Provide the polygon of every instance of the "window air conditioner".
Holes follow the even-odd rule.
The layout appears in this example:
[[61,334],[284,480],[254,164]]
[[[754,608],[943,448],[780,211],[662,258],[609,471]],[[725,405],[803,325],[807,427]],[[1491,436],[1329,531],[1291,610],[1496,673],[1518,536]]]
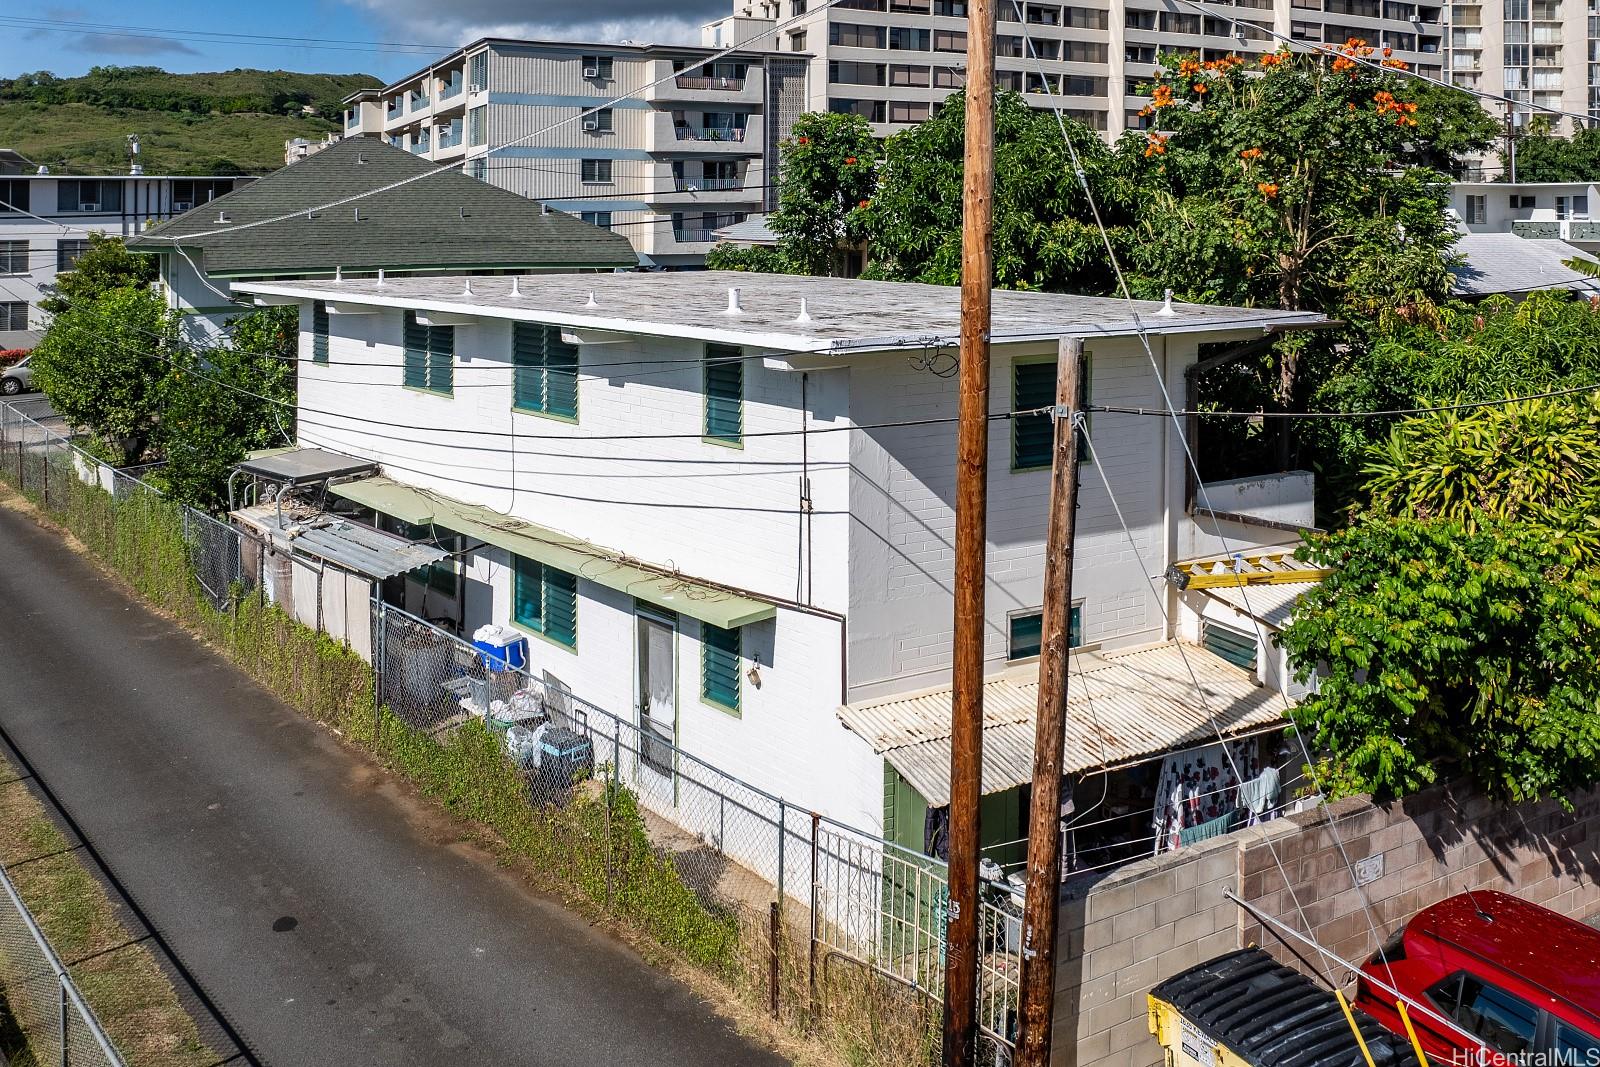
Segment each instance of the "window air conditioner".
[[583,76],[588,79],[595,79],[599,77],[599,71],[597,67],[585,67],[583,71]]
[[598,120],[592,119],[586,119],[583,124],[584,131],[589,132],[598,132],[600,128]]
[[468,87],[468,93],[475,94],[481,92],[483,89],[482,85],[478,83],[471,83]]
[[100,212],[101,208],[100,203],[80,203],[79,208],[79,212],[87,212],[96,213]]
[[186,212],[192,209],[192,202],[174,201],[172,207],[175,212]]

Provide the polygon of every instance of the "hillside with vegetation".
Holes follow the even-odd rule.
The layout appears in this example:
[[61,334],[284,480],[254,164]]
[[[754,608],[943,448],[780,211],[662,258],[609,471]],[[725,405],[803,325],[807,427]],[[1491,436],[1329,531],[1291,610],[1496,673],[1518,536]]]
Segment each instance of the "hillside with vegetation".
[[262,174],[283,165],[283,142],[296,136],[316,140],[339,128],[343,97],[358,89],[380,86],[379,80],[365,74],[314,74],[244,69],[210,73],[173,74],[154,67],[96,67],[80,78],[59,78],[46,71],[0,80],[0,147],[14,148],[31,160],[62,170],[91,172],[118,171],[128,165],[127,134],[137,134],[141,142],[141,159],[148,173],[199,174]]

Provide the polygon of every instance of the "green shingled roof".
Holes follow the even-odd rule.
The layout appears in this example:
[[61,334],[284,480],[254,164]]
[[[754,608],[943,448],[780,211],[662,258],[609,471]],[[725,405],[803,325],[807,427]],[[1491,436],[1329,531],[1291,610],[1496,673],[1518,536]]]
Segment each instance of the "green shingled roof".
[[[319,152],[128,240],[130,250],[164,252],[176,243],[191,252],[204,251],[204,271],[218,277],[333,274],[337,267],[346,271],[458,269],[608,269],[636,267],[639,259],[626,238],[559,211],[545,212],[537,202],[452,170],[307,217],[312,208],[436,169],[436,164],[373,138],[346,138]],[[209,236],[208,231],[296,213],[295,218]],[[219,212],[226,212],[228,223],[218,223]]]

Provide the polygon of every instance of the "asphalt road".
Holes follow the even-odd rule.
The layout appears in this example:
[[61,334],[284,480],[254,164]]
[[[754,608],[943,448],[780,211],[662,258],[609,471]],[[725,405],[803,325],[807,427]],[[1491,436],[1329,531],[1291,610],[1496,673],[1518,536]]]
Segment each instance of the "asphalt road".
[[0,506],[0,720],[214,1000],[272,1067],[390,1065],[774,1065],[786,1062],[736,1035],[706,1004],[555,903],[530,893],[376,772],[179,629],[148,612],[26,516]]

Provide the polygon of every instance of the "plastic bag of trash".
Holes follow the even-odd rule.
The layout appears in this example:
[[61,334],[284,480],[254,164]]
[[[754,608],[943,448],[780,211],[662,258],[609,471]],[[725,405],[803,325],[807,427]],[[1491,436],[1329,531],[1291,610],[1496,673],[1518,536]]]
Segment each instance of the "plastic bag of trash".
[[549,727],[549,723],[542,723],[533,729],[519,725],[511,726],[506,734],[505,742],[508,753],[516,765],[524,769],[537,770],[541,764],[542,750],[541,741],[545,732]]

